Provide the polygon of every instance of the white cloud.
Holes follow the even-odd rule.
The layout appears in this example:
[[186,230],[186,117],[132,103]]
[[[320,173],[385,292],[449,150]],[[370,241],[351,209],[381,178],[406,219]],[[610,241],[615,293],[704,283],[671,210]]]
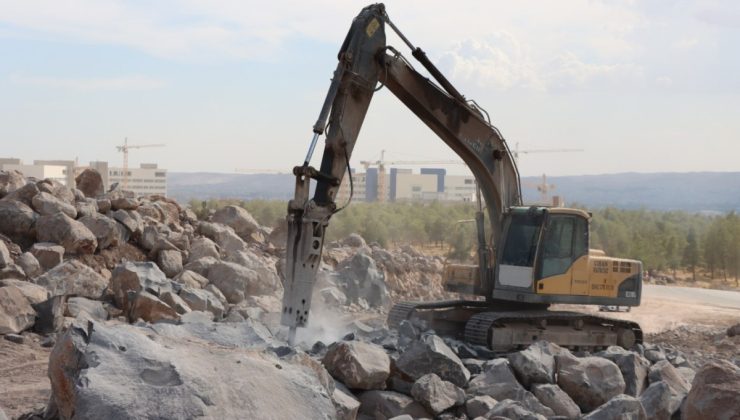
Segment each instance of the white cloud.
[[165,83],[161,80],[143,76],[128,76],[108,78],[68,78],[48,77],[28,76],[14,75],[10,78],[13,83],[27,85],[78,90],[148,90],[162,87]]

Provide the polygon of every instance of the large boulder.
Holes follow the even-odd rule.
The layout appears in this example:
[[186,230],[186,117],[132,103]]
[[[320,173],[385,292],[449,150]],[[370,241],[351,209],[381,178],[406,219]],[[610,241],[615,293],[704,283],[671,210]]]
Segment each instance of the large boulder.
[[201,275],[196,272],[188,270],[184,270],[174,278],[175,281],[189,287],[194,288],[201,289],[205,287],[208,283],[208,279]]
[[437,415],[451,407],[463,404],[465,400],[465,393],[462,389],[451,383],[443,380],[433,372],[422,377],[415,381],[411,389],[411,394],[415,400],[419,402],[430,412]]
[[444,342],[441,338],[435,335],[425,335],[420,340],[416,341],[405,351],[401,354],[396,363],[397,368],[403,373],[415,381],[428,373],[434,373],[444,380],[451,382],[460,387],[465,387],[470,377],[470,373],[458,357]]
[[556,355],[557,371],[557,383],[579,406],[583,412],[588,412],[593,410],[605,403],[615,396],[623,393],[626,387],[623,377],[617,365],[606,359],[598,357],[588,357],[578,358],[569,354]]
[[141,236],[144,226],[144,222],[137,212],[118,209],[111,213],[112,218],[124,226],[131,237],[138,238]]
[[543,404],[530,392],[525,389],[517,380],[506,358],[498,358],[487,363],[483,372],[472,379],[468,385],[467,392],[470,395],[487,395],[499,401],[510,400],[514,400],[520,403],[528,410],[546,416],[554,416],[553,410]]
[[197,260],[204,257],[212,257],[216,259],[220,259],[220,255],[216,243],[210,239],[206,237],[199,237],[193,240],[191,244],[187,262],[189,263]]
[[360,401],[356,399],[350,391],[339,382],[335,382],[335,387],[332,398],[337,411],[337,420],[356,420],[360,405]]
[[350,301],[356,303],[361,299],[365,300],[371,307],[382,307],[388,305],[389,301],[388,290],[385,281],[385,277],[382,271],[378,270],[375,262],[372,257],[363,252],[358,253],[339,264],[335,278],[338,285]]
[[36,184],[38,188],[41,192],[45,192],[49,193],[53,195],[59,199],[68,203],[73,204],[75,200],[75,196],[73,192],[65,185],[58,181],[53,179],[48,178],[40,181]]
[[33,245],[30,250],[33,255],[38,261],[40,265],[44,270],[48,270],[57,266],[63,261],[65,250],[61,245],[49,242],[40,242]]
[[4,241],[0,240],[0,269],[7,267],[9,265],[13,264],[13,259],[12,259],[9,251]]
[[81,315],[84,315],[95,320],[103,321],[108,318],[108,313],[101,301],[92,300],[82,297],[70,297],[67,301],[65,311],[65,316],[69,316],[75,318]]
[[9,193],[1,199],[4,200],[16,200],[21,202],[25,204],[30,207],[32,207],[32,199],[40,192],[38,188],[35,183],[31,182],[27,182],[24,186]]
[[26,181],[22,173],[16,170],[4,171],[6,170],[0,170],[0,198],[1,198],[14,191],[21,188],[26,185]]
[[45,287],[26,281],[14,279],[4,279],[0,281],[0,287],[9,286],[13,286],[19,289],[26,299],[33,305],[47,300],[50,296],[50,292]]
[[[329,391],[322,383],[314,369],[288,358],[280,359],[271,352],[260,351],[241,344],[248,337],[235,331],[234,339],[213,332],[215,325],[198,323],[178,325],[156,324],[151,327],[92,322],[88,323],[74,323],[58,341],[50,356],[49,370],[52,392],[51,400],[62,418],[121,419],[158,418],[163,419],[186,418],[317,418],[328,419],[337,415]],[[225,342],[213,342],[208,334],[217,334]]]
[[376,389],[383,389],[390,372],[391,361],[383,348],[375,344],[356,341],[340,341],[331,345],[323,359],[323,364],[332,376],[340,381],[350,388],[367,390]]
[[229,303],[236,304],[244,300],[245,296],[262,294],[263,289],[260,286],[260,280],[258,274],[254,271],[235,263],[220,261],[209,268],[207,277],[210,283],[219,289],[227,299]]
[[609,359],[617,365],[622,373],[626,386],[624,393],[638,398],[647,386],[647,380],[650,363],[648,360],[636,353],[625,350],[617,346],[612,346],[605,351],[598,354],[598,356]]
[[738,418],[740,411],[740,368],[726,361],[715,360],[707,363],[698,371],[694,379],[682,410],[683,420],[711,419],[722,420],[734,420]]
[[671,405],[670,409],[673,413],[679,408],[690,389],[691,385],[670,362],[666,360],[662,360],[653,365],[650,369],[649,374],[649,380],[651,384],[661,381],[665,382],[669,387],[671,391]]
[[613,398],[590,413],[582,418],[585,420],[610,420],[614,419],[627,420],[647,420],[648,418],[644,409],[639,399],[623,394]]
[[555,361],[554,356],[562,351],[559,346],[543,341],[539,341],[529,346],[526,350],[508,354],[508,359],[511,366],[520,382],[529,389],[533,384],[544,383],[549,383],[551,384],[555,382]]
[[467,416],[472,419],[479,417],[483,417],[487,413],[494,408],[497,403],[497,401],[491,397],[486,395],[476,396],[468,399],[465,403],[465,408]]
[[258,255],[250,250],[238,251],[227,256],[227,261],[234,262],[256,272],[258,276],[258,282],[250,286],[254,294],[271,294],[282,290],[282,284],[277,274],[274,264],[270,262],[267,258]]
[[122,232],[119,224],[114,220],[98,213],[84,216],[79,219],[79,222],[86,226],[94,235],[97,241],[97,249],[101,250],[117,245],[122,242]]
[[363,392],[359,397],[361,405],[358,413],[380,420],[387,420],[404,414],[412,416],[414,418],[430,418],[432,417],[421,404],[417,402],[409,396],[393,391],[372,390]]
[[47,288],[51,293],[52,296],[80,296],[99,300],[108,284],[107,280],[88,266],[77,260],[68,260],[35,279],[36,283]]
[[83,171],[75,178],[76,186],[86,197],[95,198],[104,194],[104,183],[101,175],[96,169],[88,168]]
[[36,317],[36,313],[27,299],[26,299],[21,290],[14,286],[5,286],[0,288],[0,335],[5,334],[16,334],[33,326]]
[[43,273],[43,269],[42,269],[40,264],[36,257],[30,252],[25,252],[19,256],[16,261],[17,265],[21,267],[21,268],[29,279],[34,278]]
[[78,254],[90,254],[94,253],[97,247],[97,241],[95,235],[83,224],[73,219],[62,213],[40,216],[36,224],[38,241],[43,242],[53,242],[62,245],[67,253]]
[[77,217],[77,213],[76,209],[73,205],[59,199],[50,193],[45,192],[41,192],[32,198],[32,206],[34,210],[42,216],[51,215],[58,213],[63,213],[73,219]]
[[131,322],[141,319],[148,322],[175,321],[179,320],[179,315],[175,308],[171,307],[157,296],[142,290],[137,293],[134,298],[129,313],[129,318]]
[[113,295],[116,306],[125,311],[131,310],[132,298],[142,290],[150,293],[155,296],[158,296],[165,291],[172,290],[172,285],[161,270],[153,262],[126,262],[119,265],[113,270],[109,288]]
[[157,259],[157,263],[160,268],[165,274],[166,276],[171,278],[176,276],[183,271],[183,266],[182,253],[178,250],[163,250],[158,253]]
[[554,411],[555,415],[570,418],[578,418],[581,414],[580,408],[578,406],[558,385],[552,384],[536,384],[532,386],[532,391],[539,401]]
[[232,228],[236,234],[245,240],[249,240],[252,234],[256,232],[260,229],[260,226],[247,210],[237,206],[229,205],[217,210],[213,215],[211,219],[212,222],[224,224]]
[[225,312],[225,308],[220,299],[207,290],[185,286],[180,290],[179,297],[187,304],[189,308],[195,311],[207,311],[212,313],[211,319],[222,319]]
[[507,399],[497,403],[492,410],[487,413],[484,417],[488,419],[504,419],[531,420],[547,420],[544,415],[533,412],[529,410],[519,401]]
[[13,200],[0,200],[0,233],[7,235],[12,240],[17,243],[25,244],[29,244],[34,241],[36,233],[35,226],[38,215],[27,205],[19,201]]
[[222,253],[227,256],[239,251],[246,250],[248,245],[246,243],[241,237],[237,235],[231,227],[218,223],[202,222],[198,224],[198,233],[199,233],[211,239],[219,246]]
[[669,420],[673,415],[676,407],[672,403],[672,392],[669,386],[664,381],[659,381],[651,384],[639,397],[648,418],[656,420]]

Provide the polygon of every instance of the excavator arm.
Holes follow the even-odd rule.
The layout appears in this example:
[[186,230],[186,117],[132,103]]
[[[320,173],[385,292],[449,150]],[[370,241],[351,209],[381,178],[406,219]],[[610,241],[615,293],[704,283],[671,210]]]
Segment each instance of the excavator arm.
[[[326,229],[331,217],[337,210],[335,198],[343,177],[349,168],[348,163],[378,81],[385,86],[442,139],[470,168],[485,199],[492,229],[490,246],[494,248],[501,238],[501,220],[506,209],[521,204],[520,182],[515,163],[505,141],[496,128],[487,121],[482,110],[461,95],[429,60],[421,49],[414,47],[389,19],[382,3],[365,7],[354,20],[339,53],[339,61],[318,120],[313,128],[314,134],[305,162],[293,170],[296,177],[295,194],[288,207],[288,232],[283,305],[281,322],[290,328],[292,341],[297,327],[304,327],[309,319],[313,286],[320,263]],[[386,22],[412,50],[412,54],[444,89],[440,88],[418,72],[393,48],[386,45],[385,37]],[[308,165],[319,137],[328,125],[320,170]],[[482,284],[491,287],[489,255],[496,253],[479,252]],[[316,182],[314,195],[309,199],[311,180]]]

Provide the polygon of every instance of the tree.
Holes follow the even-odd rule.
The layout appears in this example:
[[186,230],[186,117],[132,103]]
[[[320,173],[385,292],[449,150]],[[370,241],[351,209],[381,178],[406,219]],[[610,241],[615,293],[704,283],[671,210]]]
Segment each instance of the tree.
[[690,268],[692,272],[692,281],[696,282],[696,267],[701,263],[701,255],[699,243],[695,228],[691,227],[686,238],[687,244],[684,250],[683,260],[683,264]]

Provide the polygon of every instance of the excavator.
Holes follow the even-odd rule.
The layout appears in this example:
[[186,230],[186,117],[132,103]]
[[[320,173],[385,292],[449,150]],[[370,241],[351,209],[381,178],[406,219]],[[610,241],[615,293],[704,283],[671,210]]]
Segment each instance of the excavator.
[[[347,174],[351,185],[350,158],[373,95],[385,86],[463,160],[475,177],[478,188],[478,210],[476,214],[476,264],[449,264],[444,269],[446,289],[470,298],[435,302],[400,302],[388,314],[388,326],[395,329],[405,320],[422,323],[438,333],[501,352],[525,347],[537,340],[547,340],[572,349],[598,349],[613,345],[629,348],[642,341],[642,331],[637,323],[578,312],[550,309],[553,304],[638,306],[641,298],[642,265],[640,261],[608,257],[603,251],[589,248],[589,213],[579,209],[523,205],[519,173],[512,152],[498,129],[491,124],[488,113],[473,100],[465,98],[434,65],[423,50],[414,46],[390,19],[383,4],[374,4],[364,8],[354,20],[338,54],[338,62],[317,121],[313,127],[313,136],[303,164],[293,168],[295,192],[288,205],[288,233],[281,323],[289,328],[289,341],[294,341],[297,328],[306,326],[310,318],[312,292],[321,259],[326,230],[333,215],[343,209],[334,201],[343,178]],[[420,74],[400,52],[386,43],[386,26],[394,31],[434,81]],[[325,133],[325,145],[319,169],[309,166],[319,138]]]

